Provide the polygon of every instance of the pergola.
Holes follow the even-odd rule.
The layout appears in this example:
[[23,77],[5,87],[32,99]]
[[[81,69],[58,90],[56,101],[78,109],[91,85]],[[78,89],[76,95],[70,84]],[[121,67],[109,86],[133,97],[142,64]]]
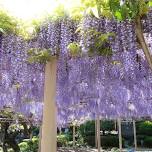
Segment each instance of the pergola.
[[[152,103],[152,72],[148,64],[141,48],[138,48],[135,33],[135,29],[134,25],[128,21],[120,22],[103,18],[98,19],[94,17],[86,16],[82,22],[82,28],[84,32],[94,29],[103,34],[111,32],[115,33],[115,38],[109,36],[109,41],[104,44],[104,48],[108,46],[112,51],[112,55],[108,56],[103,54],[99,55],[98,50],[94,50],[93,54],[89,55],[89,50],[95,44],[93,35],[87,34],[76,34],[75,31],[79,25],[68,17],[54,22],[47,22],[41,27],[40,32],[37,37],[29,42],[25,42],[19,37],[11,35],[2,38],[1,57],[1,75],[2,84],[0,89],[2,90],[0,101],[2,104],[1,109],[6,103],[16,110],[21,111],[25,111],[25,108],[29,101],[33,101],[38,102],[43,100],[43,84],[44,86],[44,100],[41,146],[41,152],[56,152],[57,120],[57,110],[63,107],[67,109],[74,105],[86,103],[91,112],[95,113],[97,121],[98,139],[100,144],[100,128],[99,123],[100,119],[105,118],[118,119],[119,126],[121,125],[120,118],[139,118],[145,116],[152,116]],[[29,64],[27,61],[28,55],[27,50],[31,48],[38,48],[42,49],[46,48],[50,50],[50,60],[46,65],[37,63],[33,64]],[[80,56],[71,56],[68,51],[68,45],[73,42],[77,42],[81,45],[82,52]],[[145,38],[149,45],[149,49],[151,52],[152,45],[151,24],[148,19],[142,21],[147,23]],[[10,93],[8,97],[6,90]],[[98,146],[98,151],[100,151],[100,146]],[[120,126],[119,132],[121,132],[121,128]],[[38,109],[36,114],[39,114]],[[149,16],[152,15],[150,11]],[[28,113],[28,108],[26,110]],[[81,118],[81,113],[79,115]]]
[[[118,102],[118,105],[113,107],[115,107],[114,110],[118,112],[113,115],[113,114],[109,106],[108,109],[110,114],[108,116],[108,111],[104,111],[107,108],[105,107],[102,110],[103,104],[110,104],[110,99],[108,103],[106,102],[106,100],[108,100],[107,96],[106,98],[101,98],[105,96],[102,96],[103,87],[99,86],[99,90],[102,90],[101,92],[99,91],[98,93],[99,97],[97,97],[97,101],[96,102],[99,104],[103,102],[101,100],[104,99],[103,104],[100,105],[101,107],[99,109],[96,107],[97,113],[98,127],[98,137],[97,137],[100,144],[100,134],[99,134],[100,126],[99,126],[99,121],[102,116],[119,118],[118,120],[118,124],[119,124],[119,132],[120,132],[119,137],[121,139],[121,118],[131,117],[139,118],[143,116],[151,116],[149,108],[150,108],[149,102],[151,100],[151,97],[145,97],[143,96],[144,93],[142,87],[140,88],[137,87],[137,84],[139,82],[140,83],[145,81],[144,77],[147,77],[147,74],[150,76],[148,81],[148,84],[150,81],[151,70],[147,66],[144,65],[148,64],[145,62],[145,58],[140,56],[143,53],[136,46],[135,34],[133,29],[133,25],[127,22],[119,23],[115,26],[114,22],[113,23],[113,27],[108,26],[108,23],[110,23],[109,25],[112,25],[110,21],[105,22],[104,18],[103,20],[101,18],[100,23],[97,22],[96,20],[93,20],[90,18],[88,20],[87,19],[84,21],[84,28],[87,28],[91,26],[98,27],[98,24],[104,23],[100,25],[101,31],[104,29],[102,26],[105,23],[107,25],[106,30],[111,30],[110,28],[117,32],[118,37],[116,37],[116,41],[113,42],[111,45],[113,47],[113,50],[116,50],[116,47],[119,51],[116,51],[116,53],[118,53],[118,56],[116,55],[113,56],[112,61],[118,61],[118,64],[112,64],[112,66],[108,68],[105,62],[103,62],[103,67],[106,67],[109,71],[108,73],[112,82],[115,82],[115,79],[118,85],[122,85],[117,82],[123,79],[123,76],[121,77],[121,74],[123,74],[119,70],[121,69],[122,71],[119,61],[125,66],[124,72],[126,72],[126,75],[124,74],[126,77],[126,83],[125,84],[129,88],[129,83],[132,83],[132,86],[136,87],[133,90],[128,89],[126,90],[123,87],[118,90],[118,93],[120,91],[120,94],[122,94],[122,98],[119,95],[118,98],[116,97],[119,101],[121,99],[125,98],[124,102],[121,103],[121,101]],[[76,104],[78,102],[78,104],[81,98],[81,95],[79,93],[76,95],[77,100],[73,100],[71,99],[71,103],[69,102],[70,98],[66,98],[66,95],[69,95],[67,89],[70,86],[66,85],[68,82],[67,81],[70,81],[69,78],[72,75],[74,77],[73,80],[71,80],[74,83],[75,86],[77,86],[77,77],[79,79],[79,77],[84,76],[82,81],[78,83],[78,85],[86,82],[85,76],[83,75],[83,71],[87,76],[91,76],[90,78],[93,78],[93,76],[91,76],[91,73],[93,73],[91,70],[94,68],[93,64],[92,66],[89,65],[90,62],[95,64],[94,65],[98,66],[99,63],[100,67],[103,60],[102,59],[97,60],[95,58],[91,60],[86,58],[85,57],[81,59],[80,58],[72,59],[69,62],[68,59],[66,59],[67,48],[66,48],[64,43],[68,43],[68,41],[70,42],[70,34],[71,34],[68,27],[65,27],[66,31],[63,30],[62,34],[62,25],[61,25],[61,35],[63,36],[63,38],[61,42],[62,43],[61,56],[59,57],[59,70],[58,70],[59,77],[61,76],[63,79],[61,81],[65,84],[65,90],[64,90],[64,85],[61,85],[63,87],[63,89],[61,93],[63,95],[59,96],[61,100],[57,100],[57,105],[59,105],[58,102],[62,106],[75,103]],[[55,145],[56,141],[54,140],[56,136],[56,120],[55,120],[56,114],[55,93],[56,92],[57,58],[52,59],[51,62],[47,63],[46,67],[46,74],[45,74],[45,94],[44,94],[44,101],[46,104],[44,104],[44,114],[43,114],[43,120],[44,123],[42,124],[42,143],[41,144],[42,151],[49,151],[50,149],[53,151],[56,151],[56,146]],[[66,74],[66,69],[68,64],[71,66],[69,68],[71,71],[69,73]],[[114,93],[110,92],[113,96],[116,96],[114,94],[117,93],[116,90],[118,86],[113,88],[115,90]],[[88,73],[90,72],[90,75],[86,73],[85,68],[87,69],[87,66],[90,67]],[[148,71],[145,71],[145,73],[143,77],[140,75],[141,73],[144,72],[144,69],[147,69]],[[54,107],[54,110],[49,113],[49,107]],[[134,125],[134,137],[136,133],[135,129],[135,121],[133,121],[133,125]],[[122,108],[125,107],[125,103],[127,103],[128,109]],[[104,72],[100,76],[105,76],[104,74],[106,73],[106,68]],[[92,85],[97,87],[97,83],[93,81],[94,83]],[[87,42],[89,43],[91,40],[89,40],[89,37],[86,37],[86,39],[88,38]],[[141,61],[138,61],[138,54],[140,57]],[[80,67],[83,66],[85,67],[84,69],[82,69],[82,72]],[[147,41],[151,36],[147,35]],[[137,71],[142,69],[143,71],[138,73]],[[93,71],[95,72],[100,68],[96,67],[96,70]],[[70,23],[67,23],[63,25],[70,25]],[[151,91],[149,93],[147,92],[145,95],[147,94],[149,96]],[[111,103],[111,106],[113,106],[113,104],[117,104],[117,103]],[[100,151],[100,146],[98,146],[98,151]],[[85,92],[87,97],[90,95]],[[147,86],[151,90],[151,83],[149,87]],[[91,79],[88,78],[90,83],[91,83]],[[82,88],[80,86],[77,91]],[[127,94],[128,91],[128,96],[126,97],[125,94]],[[63,101],[64,100],[64,96],[67,101]],[[122,57],[124,59],[123,61],[120,58]],[[139,62],[142,67],[139,67]],[[136,81],[139,78],[140,80],[138,82]],[[130,96],[134,96],[133,98],[130,98]],[[144,109],[145,111],[141,111],[141,109]],[[50,124],[50,119],[52,123],[52,125]],[[119,38],[121,37],[121,43]],[[121,54],[121,52],[123,50],[124,52]],[[81,62],[83,62],[79,64],[79,60]],[[96,73],[94,73],[94,76],[96,76]],[[102,78],[98,80],[102,81]],[[112,85],[112,83],[110,83],[110,87]],[[57,88],[57,91],[61,91]],[[122,145],[120,140],[120,146]],[[126,40],[128,36],[128,41]],[[111,75],[109,74],[111,70]],[[104,81],[109,82],[104,79]],[[52,90],[52,92],[50,93],[50,90]],[[133,101],[130,101],[130,99],[132,99]],[[54,101],[54,102],[49,102],[49,101]],[[141,104],[139,103],[139,101],[141,101]],[[50,137],[50,134],[52,135],[52,137]],[[80,98],[77,96],[80,95]],[[60,69],[61,69],[61,73],[60,73]],[[90,84],[88,82],[86,84]],[[89,89],[87,87],[86,90]],[[73,99],[75,96],[73,95]],[[144,103],[142,103],[142,101],[144,101]],[[61,74],[64,73],[65,75]],[[83,43],[83,40],[81,42]],[[84,50],[87,48],[84,48]],[[78,71],[81,71],[80,73]],[[115,74],[112,73],[115,72]],[[116,83],[113,84],[116,85]],[[139,92],[137,91],[139,89]],[[148,107],[145,106],[148,105]],[[101,111],[99,109],[102,109]],[[72,95],[70,94],[71,97]],[[94,99],[96,98],[95,96]],[[127,29],[127,31],[125,31]],[[130,50],[130,52],[128,52]],[[122,106],[120,104],[122,104]],[[122,149],[122,147],[120,147]]]

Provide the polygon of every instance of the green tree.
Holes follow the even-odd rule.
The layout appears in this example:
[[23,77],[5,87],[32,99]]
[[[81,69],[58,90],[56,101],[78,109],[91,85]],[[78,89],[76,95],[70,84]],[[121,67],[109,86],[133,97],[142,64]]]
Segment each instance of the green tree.
[[13,17],[9,15],[8,14],[8,13],[2,10],[0,10],[0,32],[5,34],[12,33],[16,33],[17,31],[17,20]]
[[0,119],[1,117],[0,126],[0,130],[2,147],[4,152],[5,152],[9,151],[6,149],[11,148],[16,152],[18,152],[20,151],[20,147],[18,145],[17,139],[21,140],[17,137],[20,137],[22,133],[24,136],[24,138],[30,138],[31,133],[32,129],[32,125],[27,125],[26,118],[18,113],[16,113],[9,108],[8,109],[7,107],[0,111]]
[[152,135],[152,122],[148,121],[145,121],[138,124],[138,131],[137,129],[138,133],[139,134],[147,136],[145,135],[150,136]]
[[115,121],[110,121],[104,120],[106,121],[101,121],[101,130],[103,131],[103,135],[105,135],[105,131],[111,132],[110,131],[114,130],[115,125],[114,122]]

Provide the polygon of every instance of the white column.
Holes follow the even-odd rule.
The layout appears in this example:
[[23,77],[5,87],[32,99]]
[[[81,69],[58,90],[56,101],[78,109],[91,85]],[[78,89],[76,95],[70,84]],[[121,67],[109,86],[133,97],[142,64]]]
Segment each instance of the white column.
[[117,130],[117,120],[114,120],[115,130],[116,132]]
[[136,124],[134,119],[133,121],[133,128],[134,136],[134,140],[135,150],[137,150],[137,142],[136,129]]
[[73,125],[73,147],[75,147],[75,125]]
[[122,132],[121,123],[121,119],[119,117],[118,121],[118,125],[119,135],[119,146],[120,152],[122,152]]
[[41,152],[41,144],[42,132],[42,127],[40,125],[39,134],[39,143],[38,152]]
[[95,120],[95,148],[97,148],[97,120]]
[[97,117],[97,140],[98,152],[100,152],[101,145],[100,132],[100,119],[98,115]]
[[55,104],[56,88],[56,76],[57,64],[57,60],[56,58],[52,58],[51,61],[46,64],[45,74],[45,78],[44,95],[44,103],[43,114],[42,131],[41,148],[41,152],[56,152],[57,142],[57,133],[56,116],[56,108]]

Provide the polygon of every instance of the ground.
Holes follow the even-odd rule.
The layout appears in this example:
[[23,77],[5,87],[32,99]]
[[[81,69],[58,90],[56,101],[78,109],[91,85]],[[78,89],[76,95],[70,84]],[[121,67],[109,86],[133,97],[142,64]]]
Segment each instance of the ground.
[[[97,152],[97,150],[95,149],[74,149],[76,150],[72,149],[62,148],[57,151],[59,152]],[[152,152],[152,150],[148,150],[142,149],[138,151],[137,152]],[[123,152],[134,152],[136,151],[134,151],[130,149],[131,150],[127,149],[129,150],[125,149],[124,148]],[[101,149],[101,152],[120,152],[118,151],[104,151],[106,150],[102,151]]]
[[[89,149],[91,148],[85,149],[87,148],[83,149],[85,148],[80,149],[76,148],[77,149],[67,148],[62,148],[58,149],[58,152],[97,152],[97,150],[95,149]],[[148,150],[142,149],[136,152],[152,152],[152,148],[151,150],[146,149]],[[135,151],[124,149],[123,152],[133,152]],[[101,152],[120,152],[118,151],[104,151],[106,150],[102,151],[101,149]],[[3,152],[1,148],[0,147],[0,152]]]

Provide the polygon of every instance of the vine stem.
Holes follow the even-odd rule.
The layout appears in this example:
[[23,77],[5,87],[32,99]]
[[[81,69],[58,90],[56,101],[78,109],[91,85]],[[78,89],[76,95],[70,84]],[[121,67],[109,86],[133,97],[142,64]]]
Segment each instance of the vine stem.
[[135,21],[135,27],[136,35],[141,46],[144,52],[145,56],[146,59],[148,63],[151,70],[152,70],[152,57],[150,53],[150,51],[148,47],[143,34],[143,30],[141,21],[141,17],[139,16],[138,16]]

